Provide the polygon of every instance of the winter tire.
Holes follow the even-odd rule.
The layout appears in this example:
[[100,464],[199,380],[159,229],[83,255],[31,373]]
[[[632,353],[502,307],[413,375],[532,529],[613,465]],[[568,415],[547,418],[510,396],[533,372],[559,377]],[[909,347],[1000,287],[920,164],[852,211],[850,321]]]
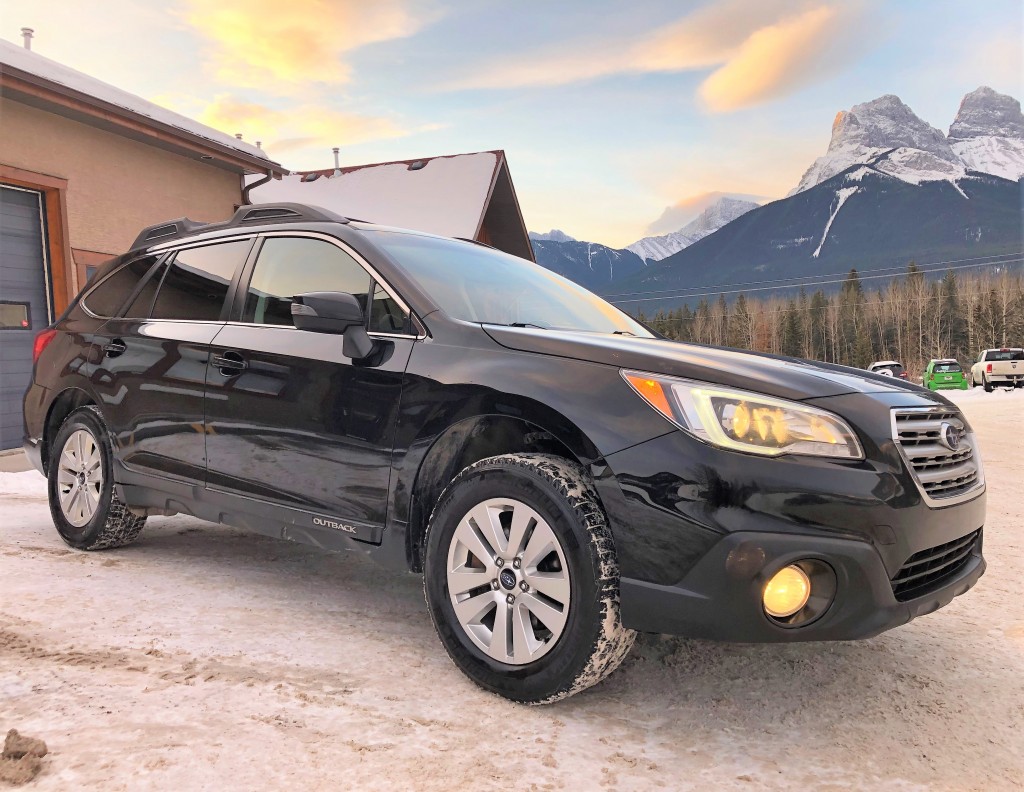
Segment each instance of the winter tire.
[[66,544],[79,550],[98,550],[124,546],[134,541],[145,525],[145,517],[136,516],[117,498],[114,488],[110,439],[99,412],[95,407],[88,406],[74,411],[59,429],[52,444],[48,474],[48,497],[52,518],[59,534]]
[[424,588],[431,619],[444,646],[456,666],[481,687],[515,701],[534,704],[554,702],[596,684],[617,668],[633,644],[635,633],[622,627],[619,612],[619,572],[611,534],[597,494],[581,466],[560,457],[536,454],[509,454],[484,459],[464,469],[442,494],[429,520],[426,538]]
[[993,386],[988,380],[987,378],[983,373],[982,378],[982,384],[985,392],[989,393],[993,392]]

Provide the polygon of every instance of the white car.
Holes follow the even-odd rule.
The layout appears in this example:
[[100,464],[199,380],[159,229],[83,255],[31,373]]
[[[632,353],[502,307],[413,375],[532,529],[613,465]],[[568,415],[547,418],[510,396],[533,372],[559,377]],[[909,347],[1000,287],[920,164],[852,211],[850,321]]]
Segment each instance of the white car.
[[880,375],[898,377],[907,380],[908,376],[902,364],[896,361],[886,360],[888,361],[878,361],[871,363],[867,370]]
[[994,387],[1021,387],[1024,382],[1024,349],[1019,348],[984,349],[979,355],[977,361],[972,365],[970,373],[970,382],[971,388],[981,384],[986,392],[991,392]]

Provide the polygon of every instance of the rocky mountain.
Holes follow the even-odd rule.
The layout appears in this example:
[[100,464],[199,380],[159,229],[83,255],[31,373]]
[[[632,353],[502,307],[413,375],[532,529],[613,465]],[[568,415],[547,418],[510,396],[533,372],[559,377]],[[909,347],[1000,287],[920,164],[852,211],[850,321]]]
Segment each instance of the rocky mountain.
[[558,229],[553,229],[547,233],[532,232],[528,232],[529,238],[535,241],[573,242],[578,240]]
[[1024,177],[1024,115],[1019,101],[986,87],[982,87],[964,96],[956,117],[949,130],[948,139],[952,149],[964,163],[967,169],[998,175],[1011,180],[1016,180]]
[[830,288],[828,281],[856,266],[861,272],[893,267],[897,273],[912,260],[921,265],[1016,253],[1015,268],[1024,247],[1023,119],[1018,101],[983,87],[965,97],[948,136],[920,119],[897,97],[885,96],[837,115],[828,152],[811,166],[792,195],[749,211],[711,235],[619,282],[604,293],[617,295],[622,307],[649,310],[695,301],[693,297],[673,296],[633,303],[634,292],[676,294],[768,283],[786,283],[800,277],[808,288]]
[[572,240],[562,241],[532,238],[532,244],[537,262],[548,269],[560,274],[593,291],[605,290],[616,280],[628,277],[645,269],[645,262],[631,251],[615,249],[599,244]]
[[794,193],[808,189],[857,164],[872,164],[887,173],[910,183],[959,178],[965,174],[966,168],[942,132],[919,118],[895,95],[886,95],[872,101],[856,105],[850,111],[839,111],[833,123],[831,140],[826,154],[818,158],[805,173]]
[[887,95],[838,113],[833,124],[831,140],[826,154],[816,160],[806,172],[792,194],[808,189],[857,164],[867,165],[911,184],[942,180],[954,183],[969,171],[981,172],[1016,180],[1024,176],[1024,118],[1019,101],[985,86],[965,95],[947,136],[921,119],[896,96]]
[[659,236],[646,237],[626,247],[644,260],[655,261],[663,259],[704,238],[752,209],[757,208],[758,204],[750,201],[723,197],[707,208],[692,221],[678,231]]

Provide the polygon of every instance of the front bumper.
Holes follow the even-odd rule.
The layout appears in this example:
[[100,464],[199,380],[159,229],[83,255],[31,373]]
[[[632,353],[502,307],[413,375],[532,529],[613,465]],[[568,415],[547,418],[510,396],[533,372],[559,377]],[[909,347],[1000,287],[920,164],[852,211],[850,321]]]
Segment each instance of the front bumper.
[[[847,539],[740,531],[723,537],[676,585],[661,585],[623,577],[620,586],[622,624],[638,631],[680,634],[690,637],[739,642],[768,642],[848,640],[870,637],[941,608],[974,585],[986,569],[979,538],[967,561],[956,571],[910,601],[898,602],[882,560],[872,543]],[[830,605],[818,619],[799,627],[782,626],[764,613],[761,597],[765,584],[776,571],[795,561],[810,559],[824,561],[836,574],[837,591]]]

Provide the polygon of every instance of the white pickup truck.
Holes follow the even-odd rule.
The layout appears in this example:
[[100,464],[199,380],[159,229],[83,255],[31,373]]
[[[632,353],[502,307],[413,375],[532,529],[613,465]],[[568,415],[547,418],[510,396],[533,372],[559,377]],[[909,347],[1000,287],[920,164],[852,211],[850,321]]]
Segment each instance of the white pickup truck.
[[994,387],[1021,387],[1024,383],[1024,349],[1018,348],[984,349],[970,369],[970,384],[972,388],[982,384],[986,392],[991,392]]

